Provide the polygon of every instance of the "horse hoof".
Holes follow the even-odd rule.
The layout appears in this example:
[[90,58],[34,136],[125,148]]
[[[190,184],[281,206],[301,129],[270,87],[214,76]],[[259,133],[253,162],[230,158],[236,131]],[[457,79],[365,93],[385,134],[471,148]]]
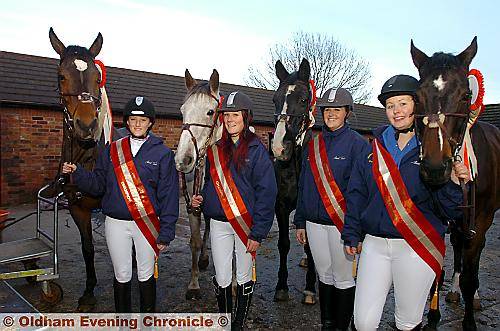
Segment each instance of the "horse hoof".
[[464,319],[462,322],[462,326],[464,331],[477,331],[477,327],[475,322],[474,319],[466,321],[468,320]]
[[198,266],[200,270],[206,270],[208,268],[209,262],[209,258],[208,256],[206,257],[200,257],[199,261],[198,262]]
[[78,302],[78,306],[77,308],[78,312],[82,312],[84,313],[91,312],[95,306],[97,302],[95,296],[92,294],[85,293],[82,297],[79,298]]
[[307,257],[304,257],[300,260],[299,265],[299,266],[303,268],[307,268],[308,266],[308,262]]
[[308,291],[304,291],[303,294],[302,304],[307,305],[315,305],[316,303],[316,298],[315,293]]
[[282,302],[287,301],[291,298],[289,298],[289,294],[288,290],[281,289],[275,291],[274,300],[276,302]]
[[428,324],[424,326],[422,330],[425,331],[436,331],[437,329],[437,328],[432,326]]
[[185,295],[186,300],[200,300],[201,298],[201,293],[200,289],[188,289]]
[[451,303],[459,303],[460,301],[460,293],[456,292],[455,292],[449,291],[451,292],[448,292],[445,298],[446,302]]
[[473,301],[473,309],[477,311],[481,310],[482,309],[481,304],[481,302],[479,298],[474,298]]

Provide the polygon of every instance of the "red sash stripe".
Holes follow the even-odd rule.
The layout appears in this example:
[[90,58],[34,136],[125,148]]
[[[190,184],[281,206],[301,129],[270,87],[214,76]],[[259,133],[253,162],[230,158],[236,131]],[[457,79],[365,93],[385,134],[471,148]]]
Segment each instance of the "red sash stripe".
[[158,217],[150,200],[146,190],[139,176],[133,160],[129,138],[126,137],[112,143],[110,152],[112,161],[119,186],[127,206],[127,207],[138,227],[157,255],[159,253],[156,241],[160,227],[160,222]]
[[[236,233],[245,246],[247,245],[248,237],[253,222],[252,217],[248,211],[233,179],[230,170],[226,165],[224,155],[221,149],[215,144],[206,152],[210,163],[210,174],[217,194],[225,215]],[[255,256],[255,253],[251,254]]]
[[344,215],[346,211],[346,202],[335,180],[330,166],[322,133],[320,133],[309,142],[309,161],[314,180],[324,206],[330,218],[337,228],[342,231],[344,223]]
[[393,159],[389,152],[382,147],[375,139],[372,144],[373,152],[373,165],[372,170],[378,187],[389,215],[394,225],[414,251],[427,263],[439,278],[442,269],[445,251],[445,247],[444,240],[424,216],[411,199],[405,185],[403,180]]

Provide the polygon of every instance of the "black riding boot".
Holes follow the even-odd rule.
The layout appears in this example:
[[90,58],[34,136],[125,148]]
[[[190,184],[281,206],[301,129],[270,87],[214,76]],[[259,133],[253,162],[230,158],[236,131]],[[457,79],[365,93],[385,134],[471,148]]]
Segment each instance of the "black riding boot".
[[336,325],[333,312],[334,310],[335,292],[335,288],[333,285],[329,285],[319,281],[319,295],[321,318],[321,326],[322,324],[321,330],[334,330]]
[[237,285],[237,296],[236,301],[235,316],[232,322],[231,330],[242,330],[247,316],[249,311],[255,283],[252,280],[242,285]]
[[115,312],[118,313],[131,313],[131,281],[124,283],[118,282],[115,277],[113,286],[114,288]]
[[336,330],[348,330],[350,324],[352,319],[354,306],[355,290],[355,286],[345,289],[341,289],[335,288],[335,306],[333,312],[334,319],[336,322]]
[[232,314],[232,293],[231,284],[228,286],[224,288],[220,287],[217,282],[215,276],[212,279],[217,300],[219,313],[227,313]]
[[152,275],[147,281],[139,282],[140,300],[140,313],[155,313],[156,301],[156,279]]

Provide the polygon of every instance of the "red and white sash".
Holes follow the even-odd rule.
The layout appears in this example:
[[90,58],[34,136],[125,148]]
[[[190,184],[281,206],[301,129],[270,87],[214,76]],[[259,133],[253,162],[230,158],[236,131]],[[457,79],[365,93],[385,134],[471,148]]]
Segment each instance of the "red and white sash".
[[[221,148],[215,144],[214,144],[208,149],[207,154],[210,165],[210,174],[216,191],[226,217],[243,244],[246,245],[248,241],[248,236],[253,223],[252,217],[248,211],[233,179],[230,170],[226,165],[226,160]],[[251,254],[255,257],[255,251]]]
[[129,137],[125,137],[112,143],[110,152],[112,161],[119,186],[129,211],[140,230],[155,252],[157,257],[159,252],[156,241],[160,227],[160,222],[138,173],[134,163],[131,150]]
[[316,186],[320,195],[321,199],[330,218],[341,233],[344,223],[344,215],[346,211],[346,202],[338,186],[335,181],[328,159],[325,144],[322,133],[320,133],[313,138],[309,143],[309,161]]
[[444,240],[429,222],[411,199],[397,166],[389,152],[376,139],[372,142],[373,154],[373,164],[372,169],[374,177],[389,215],[394,225],[406,241],[412,248],[431,268],[439,279],[442,269],[445,252],[445,245]]

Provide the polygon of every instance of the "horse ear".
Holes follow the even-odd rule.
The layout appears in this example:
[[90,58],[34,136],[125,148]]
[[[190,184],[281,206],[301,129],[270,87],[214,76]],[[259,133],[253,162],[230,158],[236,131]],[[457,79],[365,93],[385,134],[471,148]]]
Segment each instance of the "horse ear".
[[52,27],[50,27],[49,32],[49,37],[52,47],[61,57],[64,52],[66,48],[65,46],[59,39],[55,33]]
[[301,63],[299,67],[298,76],[299,79],[305,82],[309,82],[310,74],[310,65],[308,60],[304,58],[303,58]]
[[103,39],[102,35],[99,31],[98,35],[89,49],[89,51],[94,58],[100,53],[102,47]]
[[217,96],[219,95],[219,75],[216,69],[213,69],[209,82],[210,89],[213,95]]
[[278,78],[280,81],[281,82],[287,79],[290,74],[289,73],[284,66],[280,60],[277,60],[276,64],[275,65],[276,74]]
[[414,65],[415,65],[417,69],[420,69],[421,67],[429,58],[427,55],[416,47],[414,45],[413,40],[411,40],[411,50],[410,50]]
[[186,69],[185,72],[185,84],[188,91],[190,91],[194,85],[195,86],[197,84],[196,80],[194,80],[190,73],[188,69]]
[[458,55],[457,56],[462,63],[468,68],[470,64],[475,56],[477,52],[477,36],[475,36],[472,41],[470,45],[463,51]]

